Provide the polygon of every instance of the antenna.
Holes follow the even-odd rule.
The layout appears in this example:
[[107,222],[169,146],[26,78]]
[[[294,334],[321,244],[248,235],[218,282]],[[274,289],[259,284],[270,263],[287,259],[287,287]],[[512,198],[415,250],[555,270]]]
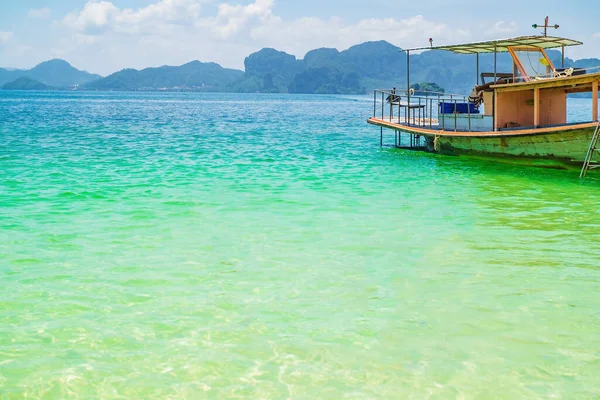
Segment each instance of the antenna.
[[540,28],[544,28],[543,35],[545,38],[547,35],[547,29],[550,28],[558,29],[559,27],[559,25],[558,24],[552,25],[554,26],[549,25],[549,18],[550,17],[546,16],[544,25],[533,24],[532,27],[535,29]]

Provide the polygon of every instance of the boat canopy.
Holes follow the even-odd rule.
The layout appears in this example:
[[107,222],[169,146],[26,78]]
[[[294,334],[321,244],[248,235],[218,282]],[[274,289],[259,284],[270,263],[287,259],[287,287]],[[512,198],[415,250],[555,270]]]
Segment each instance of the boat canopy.
[[472,54],[502,52],[508,52],[510,47],[526,46],[547,49],[578,45],[584,44],[582,42],[570,39],[550,36],[522,36],[520,37],[480,42],[452,45],[424,47],[420,48],[406,49],[403,51],[436,50],[446,50],[461,54]]

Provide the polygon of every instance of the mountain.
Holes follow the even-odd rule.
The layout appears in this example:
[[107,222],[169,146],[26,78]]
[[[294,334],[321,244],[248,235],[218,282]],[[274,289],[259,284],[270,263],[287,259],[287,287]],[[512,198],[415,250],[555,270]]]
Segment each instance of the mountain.
[[0,69],[0,86],[25,76],[38,81],[46,85],[58,88],[71,88],[101,78],[100,76],[76,69],[67,62],[59,59],[54,59],[42,63],[29,70],[14,70]]
[[339,51],[334,48],[321,48],[313,50],[307,52],[303,60],[305,68],[312,68],[324,66],[331,66],[335,65],[335,61],[339,55]]
[[125,69],[98,80],[82,85],[83,90],[122,90],[126,91],[147,90],[186,90],[209,91],[221,91],[227,86],[243,75],[243,71],[224,68],[215,63],[203,63],[196,60],[181,66],[164,66],[156,68],[148,68],[141,70]]
[[227,87],[227,91],[240,92],[249,92],[278,93],[287,92],[289,84],[295,75],[303,71],[303,64],[297,60],[295,56],[269,48],[265,48],[245,58],[244,62],[245,68],[245,73]]
[[296,75],[288,87],[288,92],[293,93],[336,94],[351,94],[360,92],[359,74],[354,71],[347,72],[338,68],[330,67],[312,67]]
[[[377,88],[406,87],[406,54],[398,47],[386,41],[375,41],[360,44],[343,51],[330,48],[322,48],[309,51],[303,59],[298,60],[295,56],[272,49],[264,49],[247,57],[245,63],[247,73],[227,89],[236,92],[279,92],[302,93],[348,93],[361,94],[368,93]],[[411,84],[441,85],[447,93],[467,94],[471,91],[476,81],[476,63],[474,55],[460,55],[447,51],[434,50],[410,55],[411,78]],[[497,72],[512,72],[512,59],[508,53],[499,53],[497,57]],[[482,54],[479,58],[480,72],[494,72],[494,54]],[[600,65],[600,59],[587,59],[576,61],[565,57],[565,66],[587,67]],[[549,49],[548,54],[556,66],[561,65],[561,52]]]
[[1,86],[9,82],[11,82],[26,74],[26,71],[18,71],[0,68],[0,86]]
[[252,54],[245,59],[245,75],[229,87],[229,91],[240,92],[280,92],[303,93],[365,93],[370,86],[376,87],[379,82],[387,80],[397,82],[398,72],[405,62],[406,56],[396,47],[385,41],[363,43],[341,52],[336,49],[328,48],[316,49],[308,52],[303,60],[298,60],[295,56],[273,49],[264,49]]
[[101,76],[76,69],[67,62],[60,59],[49,60],[38,65],[29,71],[25,71],[26,75],[48,85],[58,87],[69,87],[81,85],[94,80],[101,78]]
[[257,52],[252,54],[246,58],[244,63],[246,74],[265,74],[263,73],[279,74],[286,79],[290,79],[303,70],[302,64],[297,60],[295,56],[270,48],[265,48]]
[[[319,48],[307,52],[303,59],[272,48],[265,48],[246,57],[244,61],[245,71],[224,68],[217,64],[195,61],[179,66],[166,66],[141,70],[125,69],[105,78],[75,69],[64,60],[51,60],[26,71],[0,69],[0,86],[24,76],[56,88],[75,88],[87,90],[173,90],[225,92],[364,94],[378,88],[383,89],[395,87],[401,90],[407,86],[406,54],[398,47],[384,40],[361,43],[342,51],[332,48]],[[477,80],[475,55],[459,55],[448,51],[430,50],[410,55],[411,88],[421,91],[431,88],[453,94],[469,94]],[[497,72],[512,72],[513,68],[511,55],[500,52],[497,56]],[[565,67],[591,67],[600,65],[600,60],[595,58],[576,60],[565,58]],[[494,72],[494,54],[481,54],[479,58],[479,72]],[[548,54],[554,65],[560,66],[562,59],[561,51],[547,50]]]
[[17,80],[4,84],[2,87],[3,90],[47,90],[52,88],[38,81],[28,77],[24,76],[16,79]]

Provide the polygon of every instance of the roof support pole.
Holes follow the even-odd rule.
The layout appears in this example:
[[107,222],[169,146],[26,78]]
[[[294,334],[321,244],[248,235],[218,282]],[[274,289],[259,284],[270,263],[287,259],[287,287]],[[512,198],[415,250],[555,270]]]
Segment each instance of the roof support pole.
[[537,88],[534,88],[534,125],[536,128],[539,127],[540,123],[540,91],[539,87],[535,87]]
[[497,116],[495,112],[495,111],[498,107],[498,99],[499,93],[497,93],[494,89],[493,96],[493,103],[492,108],[493,112],[492,113],[493,127],[493,131],[497,131],[498,122],[497,120]]
[[592,84],[592,121],[598,121],[598,85],[599,85],[597,80],[594,80]]
[[479,53],[476,53],[476,85],[479,85]]
[[[497,129],[497,122],[496,113],[498,100],[497,99],[498,94],[497,94],[496,90],[494,90],[493,95],[493,101],[492,118],[494,122],[493,130],[496,131]],[[497,80],[497,46],[498,45],[494,44],[494,84]]]
[[[407,59],[406,57],[407,67],[407,103],[408,117],[410,116],[410,50],[406,50]],[[410,125],[409,121],[409,117],[406,121],[408,125]]]
[[498,46],[494,45],[494,82],[496,82],[497,78],[497,47]]
[[564,66],[565,56],[565,47],[563,44],[561,47],[562,52],[561,50],[562,57],[561,60],[561,68],[564,68],[565,64]]

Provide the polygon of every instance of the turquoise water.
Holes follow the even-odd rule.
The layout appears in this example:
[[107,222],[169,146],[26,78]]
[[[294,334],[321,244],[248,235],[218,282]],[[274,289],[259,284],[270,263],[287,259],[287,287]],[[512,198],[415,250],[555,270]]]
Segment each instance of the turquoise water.
[[379,147],[379,129],[365,125],[373,106],[367,97],[186,94],[0,93],[0,399],[37,398],[118,399],[278,398],[547,399],[600,398],[600,172],[581,182],[576,171],[556,171]]

